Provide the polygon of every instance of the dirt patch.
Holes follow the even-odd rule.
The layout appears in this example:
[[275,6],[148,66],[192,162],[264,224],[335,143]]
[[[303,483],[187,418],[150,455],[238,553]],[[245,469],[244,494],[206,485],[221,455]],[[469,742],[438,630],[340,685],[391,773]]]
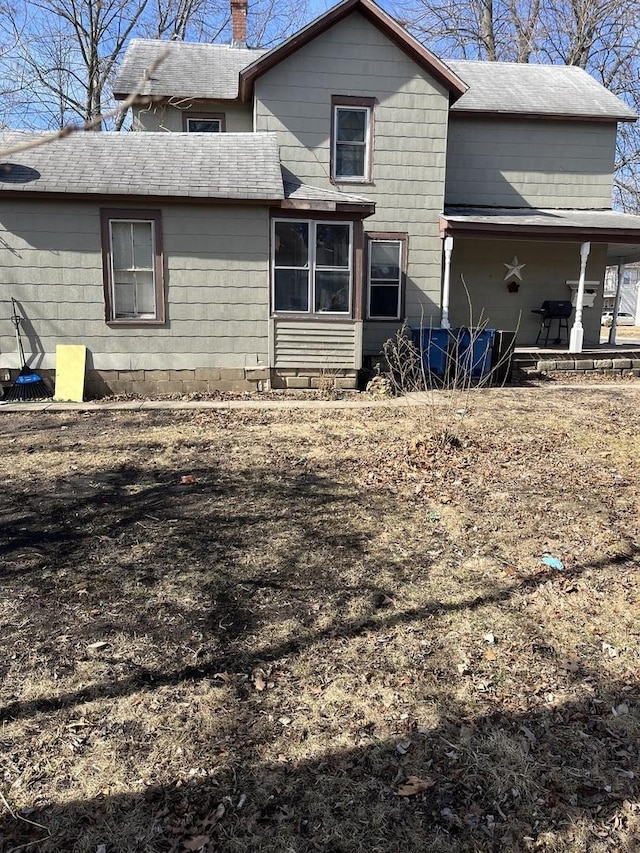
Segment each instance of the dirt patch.
[[633,851],[640,845],[638,584],[640,439],[636,431],[638,392],[621,385],[618,391],[532,389],[440,397],[432,407],[349,411],[302,411],[4,414],[0,554],[2,672],[0,752],[0,850],[77,851],[363,851]]

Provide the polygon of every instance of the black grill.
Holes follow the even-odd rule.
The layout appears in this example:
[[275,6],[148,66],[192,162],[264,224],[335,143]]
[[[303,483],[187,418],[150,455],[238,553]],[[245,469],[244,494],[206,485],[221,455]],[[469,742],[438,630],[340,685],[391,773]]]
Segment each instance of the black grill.
[[554,319],[562,319],[567,318],[571,315],[573,307],[571,301],[567,300],[547,300],[542,303],[541,309],[535,309],[532,313],[541,314],[543,318]]
[[558,320],[558,336],[553,342],[557,344],[561,343],[563,330],[566,333],[567,343],[569,338],[568,321],[573,309],[572,304],[570,300],[545,300],[540,309],[533,309],[532,313],[539,315],[541,318],[541,322],[536,342],[537,345],[544,331],[546,332],[544,343],[545,347],[548,342],[552,321]]

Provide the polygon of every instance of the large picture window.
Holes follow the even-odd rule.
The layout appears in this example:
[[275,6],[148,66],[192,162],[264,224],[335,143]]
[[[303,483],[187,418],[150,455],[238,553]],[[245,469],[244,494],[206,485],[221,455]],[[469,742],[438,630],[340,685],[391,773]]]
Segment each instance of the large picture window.
[[352,223],[304,221],[288,219],[273,221],[272,250],[273,276],[274,289],[273,304],[275,312],[320,313],[349,314],[351,309],[352,273]]
[[108,322],[164,322],[164,307],[160,221],[160,211],[131,211],[128,216],[126,211],[102,211],[103,221],[103,260],[105,275],[106,314]]
[[336,182],[370,182],[372,169],[373,111],[373,99],[334,96],[332,106],[333,110],[332,123],[332,177]]
[[367,245],[368,292],[367,303],[367,318],[372,319],[400,319],[402,310],[407,246],[406,235],[379,235],[369,234]]

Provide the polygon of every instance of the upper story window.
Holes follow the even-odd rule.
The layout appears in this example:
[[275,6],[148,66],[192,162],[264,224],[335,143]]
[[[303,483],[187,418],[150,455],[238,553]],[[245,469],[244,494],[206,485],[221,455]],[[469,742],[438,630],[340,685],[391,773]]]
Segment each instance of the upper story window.
[[183,113],[183,129],[188,132],[203,133],[220,133],[225,131],[225,114],[219,114]]
[[273,308],[277,312],[349,314],[351,309],[352,277],[352,224],[347,222],[324,222],[284,219],[274,220],[272,240],[273,288]]
[[102,210],[103,260],[107,323],[163,323],[165,316],[161,238],[161,222],[160,211],[130,211]]
[[373,115],[374,99],[345,96],[334,96],[332,100],[332,179],[337,181],[369,183],[372,179],[373,142]]

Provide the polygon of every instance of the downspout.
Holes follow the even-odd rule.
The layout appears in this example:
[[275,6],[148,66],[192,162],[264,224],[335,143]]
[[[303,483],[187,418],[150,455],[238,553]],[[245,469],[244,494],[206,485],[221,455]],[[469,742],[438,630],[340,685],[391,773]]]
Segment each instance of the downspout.
[[453,247],[453,237],[447,236],[444,240],[444,263],[443,286],[442,297],[441,320],[441,328],[446,329],[450,329],[449,313],[450,291],[450,279],[451,259]]
[[617,266],[617,282],[613,308],[612,323],[609,331],[608,344],[614,346],[615,342],[617,330],[617,319],[621,298],[621,293],[625,267],[625,263],[619,263]]
[[590,242],[585,242],[581,244],[580,253],[581,262],[579,281],[576,302],[576,307],[575,320],[571,330],[569,348],[569,353],[581,353],[583,348],[584,331],[582,323],[583,305],[585,282],[586,266],[590,251]]

